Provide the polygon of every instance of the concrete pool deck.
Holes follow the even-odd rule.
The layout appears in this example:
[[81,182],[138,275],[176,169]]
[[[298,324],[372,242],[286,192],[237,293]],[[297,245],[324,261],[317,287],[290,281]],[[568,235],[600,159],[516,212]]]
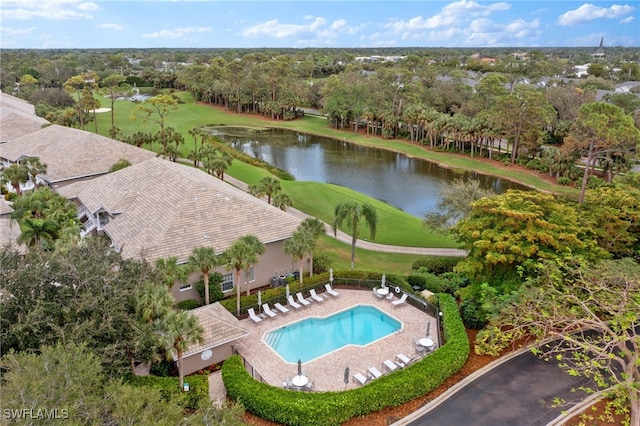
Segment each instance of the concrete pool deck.
[[295,310],[289,306],[290,312],[286,314],[279,313],[275,318],[266,318],[257,324],[246,318],[244,326],[251,331],[251,335],[239,340],[235,346],[239,353],[251,364],[267,383],[276,386],[282,386],[283,381],[296,375],[297,367],[296,363],[288,363],[278,356],[263,340],[263,335],[271,330],[308,317],[325,317],[359,304],[374,306],[390,315],[402,323],[402,331],[392,334],[366,346],[348,346],[303,364],[302,369],[310,380],[314,382],[314,389],[318,391],[338,391],[345,390],[344,373],[346,366],[351,370],[347,389],[359,387],[359,383],[353,381],[353,374],[358,373],[366,375],[368,368],[375,367],[384,373],[389,371],[382,365],[385,360],[394,360],[399,352],[411,357],[417,356],[414,346],[414,338],[425,337],[428,321],[432,336],[436,337],[436,319],[406,303],[396,306],[392,305],[389,300],[376,298],[370,290],[358,290],[335,288],[341,294],[337,297],[321,294],[326,300],[322,302],[314,302],[309,306]]

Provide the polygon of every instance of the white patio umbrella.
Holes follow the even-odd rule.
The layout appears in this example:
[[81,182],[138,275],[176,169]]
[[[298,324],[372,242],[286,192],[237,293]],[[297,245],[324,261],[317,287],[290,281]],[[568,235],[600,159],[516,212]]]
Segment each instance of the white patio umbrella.
[[289,284],[287,284],[286,287],[286,298],[288,299],[290,295],[290,291]]
[[381,287],[384,288],[386,287],[386,275],[384,274],[383,273],[381,283]]
[[262,305],[261,292],[259,289],[258,294],[258,309],[259,307],[259,310]]

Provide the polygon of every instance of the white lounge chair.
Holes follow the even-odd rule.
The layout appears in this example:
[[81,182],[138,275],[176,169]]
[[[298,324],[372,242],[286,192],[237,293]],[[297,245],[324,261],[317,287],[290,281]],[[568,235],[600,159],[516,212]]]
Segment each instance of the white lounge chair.
[[405,302],[407,298],[407,294],[405,293],[403,293],[402,297],[399,299],[391,302],[392,305],[397,306],[402,304],[405,303]]
[[382,376],[383,375],[376,367],[372,367],[368,369],[369,376],[373,379],[376,379]]
[[339,293],[332,288],[330,284],[325,284],[325,286],[326,292],[332,296],[336,297],[339,296]]
[[262,305],[264,312],[271,318],[273,318],[277,316],[277,313],[271,310],[271,309],[268,304],[269,303],[266,303]]
[[379,289],[376,287],[373,288],[373,293],[374,297],[378,298],[379,299],[383,298],[381,297],[383,296],[379,294],[377,290]]
[[315,289],[311,289],[310,292],[311,298],[316,301],[319,302],[323,302],[324,300],[323,298],[317,295]]
[[409,357],[402,353],[400,353],[396,355],[396,359],[400,362],[402,366],[408,366],[411,361],[411,359]]
[[258,316],[256,314],[253,308],[249,308],[248,311],[249,316],[251,320],[252,320],[256,323],[257,323],[263,320]]
[[353,375],[353,378],[362,385],[363,385],[367,382],[368,378],[361,374],[361,373],[357,373]]
[[383,363],[384,366],[391,372],[397,369],[398,367],[398,365],[397,364],[390,360],[385,360]]
[[304,298],[301,292],[295,293],[298,300],[302,305],[307,306],[311,304],[311,303]]
[[282,313],[287,313],[291,311],[284,306],[280,303],[278,302],[274,304],[275,308]]
[[289,306],[291,306],[295,309],[298,309],[302,307],[302,306],[295,301],[293,297],[293,296],[289,295],[287,299]]

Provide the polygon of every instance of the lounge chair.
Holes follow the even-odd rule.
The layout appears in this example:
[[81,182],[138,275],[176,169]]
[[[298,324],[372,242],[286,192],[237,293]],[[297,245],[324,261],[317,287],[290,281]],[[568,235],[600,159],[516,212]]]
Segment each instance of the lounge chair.
[[376,298],[381,299],[382,297],[382,295],[378,293],[377,289],[379,288],[375,287],[373,289],[373,294]]
[[280,303],[278,302],[274,304],[275,308],[282,313],[287,313],[291,311],[284,306]]
[[390,360],[385,360],[383,363],[384,367],[385,367],[391,372],[397,369],[398,367],[398,365],[392,361]]
[[325,284],[325,286],[326,292],[332,296],[336,297],[339,296],[339,293],[332,288],[330,284]]
[[405,302],[407,298],[407,294],[405,293],[403,293],[402,297],[399,299],[392,302],[391,303],[392,305],[397,306],[405,303]]
[[396,355],[396,358],[402,366],[408,366],[411,361],[411,359],[409,357],[402,353],[400,353]]
[[249,316],[251,320],[252,320],[256,323],[257,323],[263,320],[258,316],[255,313],[254,308],[249,308],[248,311]]
[[310,391],[315,388],[315,381],[310,381],[302,388],[310,392]]
[[302,307],[302,306],[295,301],[293,297],[293,296],[289,295],[287,299],[289,306],[291,306],[295,309],[298,309]]
[[298,300],[302,305],[307,306],[311,304],[309,301],[304,298],[301,292],[295,293]]
[[367,382],[368,378],[361,374],[361,373],[357,373],[353,375],[353,378],[362,385],[363,385]]
[[371,379],[376,379],[382,376],[383,375],[376,367],[372,367],[368,369],[369,377],[370,375]]
[[277,316],[277,313],[271,310],[271,309],[268,304],[269,303],[266,303],[262,305],[264,312],[271,318],[273,318]]
[[324,300],[323,298],[317,295],[315,289],[311,289],[310,292],[311,298],[316,301],[319,302],[323,302]]

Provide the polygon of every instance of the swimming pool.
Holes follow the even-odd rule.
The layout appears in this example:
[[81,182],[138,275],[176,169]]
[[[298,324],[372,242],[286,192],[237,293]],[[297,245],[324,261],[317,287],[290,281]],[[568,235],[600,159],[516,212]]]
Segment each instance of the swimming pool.
[[373,306],[367,305],[358,305],[324,318],[307,318],[271,331],[264,335],[263,340],[282,358],[288,362],[295,363],[299,359],[304,363],[334,351],[348,345],[354,345],[365,346],[401,329],[402,325],[399,321]]

